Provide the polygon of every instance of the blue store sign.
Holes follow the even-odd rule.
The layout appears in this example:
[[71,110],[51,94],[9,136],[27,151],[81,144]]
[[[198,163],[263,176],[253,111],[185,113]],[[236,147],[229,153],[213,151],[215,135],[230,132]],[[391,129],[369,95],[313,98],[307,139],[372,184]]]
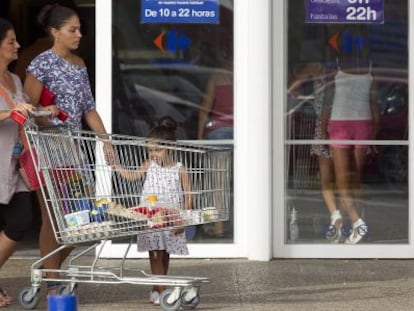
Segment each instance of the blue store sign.
[[375,23],[380,24],[384,23],[384,7],[383,0],[306,0],[306,10],[306,23],[350,23],[359,24],[363,23],[368,24]]
[[219,24],[219,9],[218,0],[142,0],[141,15],[141,23],[210,23]]

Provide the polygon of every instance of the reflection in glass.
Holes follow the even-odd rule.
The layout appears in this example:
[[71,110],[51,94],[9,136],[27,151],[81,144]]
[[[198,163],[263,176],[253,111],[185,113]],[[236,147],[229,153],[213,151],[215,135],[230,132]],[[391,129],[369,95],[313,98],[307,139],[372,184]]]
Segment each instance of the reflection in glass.
[[[351,193],[361,214],[367,221],[369,228],[369,234],[364,243],[408,243],[408,146],[378,146],[378,153],[368,155],[368,159],[364,171],[361,188],[352,188]],[[286,204],[288,215],[286,222],[286,243],[331,243],[325,237],[329,227],[330,218],[326,210],[326,206],[321,194],[320,185],[320,174],[316,157],[310,156],[310,145],[289,146],[286,151],[289,156],[289,168],[287,172],[287,200]],[[295,210],[298,233],[292,232],[297,239],[291,239],[291,218],[293,209]],[[341,243],[351,229],[350,219],[344,217],[344,222]]]
[[[286,117],[286,170],[287,174],[286,231],[285,242],[290,243],[408,243],[408,69],[408,20],[407,16],[408,0],[384,4],[385,14],[385,24],[348,25],[344,24],[304,24],[304,1],[295,0],[288,3],[288,74]],[[361,121],[367,125],[366,135],[362,135]],[[339,130],[338,123],[351,122]],[[368,140],[377,140],[379,144],[372,145]]]

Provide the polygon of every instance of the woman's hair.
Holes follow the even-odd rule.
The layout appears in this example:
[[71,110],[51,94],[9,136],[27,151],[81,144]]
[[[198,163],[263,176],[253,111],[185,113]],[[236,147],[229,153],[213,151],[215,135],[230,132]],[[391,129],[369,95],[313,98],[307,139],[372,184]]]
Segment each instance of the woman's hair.
[[40,11],[37,17],[37,20],[47,34],[51,34],[50,33],[51,28],[60,29],[67,20],[74,16],[78,16],[78,14],[72,9],[68,7],[57,4],[48,4],[43,7]]
[[8,20],[1,18],[0,19],[0,42],[3,41],[6,37],[8,31],[10,30],[14,30],[14,28],[12,24]]
[[178,126],[177,122],[172,118],[168,116],[166,116],[159,119],[156,126],[153,127],[150,131],[148,135],[148,138],[152,138],[166,140],[170,140],[175,141],[177,138],[176,134],[176,130]]

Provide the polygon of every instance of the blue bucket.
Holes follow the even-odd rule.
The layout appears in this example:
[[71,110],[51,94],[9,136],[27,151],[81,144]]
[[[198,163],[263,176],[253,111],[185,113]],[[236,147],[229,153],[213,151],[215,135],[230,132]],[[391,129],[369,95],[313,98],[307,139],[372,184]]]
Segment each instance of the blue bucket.
[[50,295],[46,298],[48,299],[48,311],[77,311],[77,296],[71,295]]

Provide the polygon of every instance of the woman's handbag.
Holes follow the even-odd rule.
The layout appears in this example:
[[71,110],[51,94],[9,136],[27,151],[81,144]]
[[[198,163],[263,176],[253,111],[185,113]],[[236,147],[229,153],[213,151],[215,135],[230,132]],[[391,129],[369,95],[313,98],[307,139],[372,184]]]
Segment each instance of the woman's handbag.
[[[25,148],[19,156],[18,159],[20,165],[19,170],[20,175],[30,190],[34,191],[45,185],[45,180],[43,175],[41,171],[36,172],[36,169],[39,168],[38,156],[36,150],[33,146],[30,146],[31,150]],[[37,165],[33,162],[36,161]]]
[[48,88],[44,87],[43,86],[42,91],[39,100],[39,104],[43,106],[47,106],[54,105],[55,99],[55,94],[51,92]]

